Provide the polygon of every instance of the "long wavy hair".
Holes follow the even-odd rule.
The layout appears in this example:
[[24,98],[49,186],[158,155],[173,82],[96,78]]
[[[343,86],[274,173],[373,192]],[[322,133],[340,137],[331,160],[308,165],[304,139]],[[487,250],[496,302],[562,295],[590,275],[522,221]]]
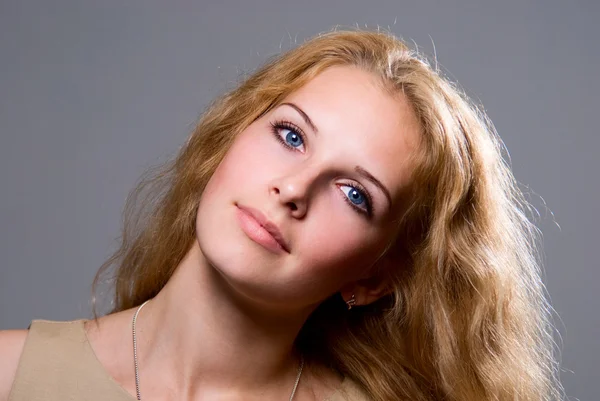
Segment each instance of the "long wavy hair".
[[297,347],[308,358],[326,365],[355,380],[375,400],[548,400],[561,398],[550,310],[540,273],[540,234],[527,215],[532,210],[511,172],[502,143],[487,117],[467,96],[424,57],[388,32],[359,31],[328,31],[272,59],[208,107],[179,153],[170,161],[147,172],[127,199],[120,248],[101,266],[94,281],[94,294],[104,275],[113,272],[114,296],[112,312],[133,308],[161,291],[195,239],[195,220],[199,199],[206,185],[238,133],[324,69],[336,65],[356,66],[374,74],[389,93],[401,93],[407,98],[421,124],[422,136],[416,160],[408,206],[398,222],[398,236],[389,251],[397,254],[403,265],[385,272],[394,289],[392,293],[373,304],[345,312],[340,295],[334,295],[322,303],[304,325],[297,339]]

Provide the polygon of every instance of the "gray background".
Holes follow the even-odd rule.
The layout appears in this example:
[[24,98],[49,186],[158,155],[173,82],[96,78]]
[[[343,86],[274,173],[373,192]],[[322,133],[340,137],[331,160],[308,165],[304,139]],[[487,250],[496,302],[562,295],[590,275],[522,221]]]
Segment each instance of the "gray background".
[[527,187],[540,216],[537,222],[544,235],[545,281],[558,317],[556,323],[562,337],[562,378],[570,399],[597,400],[600,325],[597,258],[600,199],[597,120],[600,103],[598,2],[586,1],[417,1],[222,1],[218,2],[96,1],[38,1],[2,1],[0,7],[0,182],[0,329],[26,327],[32,318],[66,320],[89,316],[90,283],[97,268],[115,248],[125,197],[144,169],[176,152],[208,101],[234,85],[240,74],[251,71],[265,59],[337,24],[344,26],[390,27],[394,33],[417,43],[425,54],[437,54],[438,62],[475,98],[482,102],[509,149],[516,178]]

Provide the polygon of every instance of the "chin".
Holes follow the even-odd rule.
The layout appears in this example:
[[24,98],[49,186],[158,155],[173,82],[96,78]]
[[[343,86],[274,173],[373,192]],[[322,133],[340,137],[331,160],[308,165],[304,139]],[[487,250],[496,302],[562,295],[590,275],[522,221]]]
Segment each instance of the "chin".
[[[289,286],[289,277],[285,277],[285,273],[293,270],[290,266],[286,266],[291,260],[271,252],[248,238],[239,225],[236,218],[237,206],[232,202],[225,207],[218,210],[214,208],[199,207],[196,222],[196,239],[202,254],[207,263],[206,267],[217,273],[235,296],[257,305],[274,309],[288,308],[299,301]],[[215,205],[211,201],[206,204]]]
[[206,236],[200,235],[197,239],[201,251],[207,263],[206,267],[216,273],[225,285],[225,290],[232,296],[246,303],[263,307],[276,308],[289,303],[289,291],[284,291],[284,285],[280,286],[276,283],[283,281],[282,277],[278,278],[275,270],[279,266],[274,266],[260,254],[261,250],[254,249],[253,244],[245,243],[236,238],[232,239],[220,239],[210,235]]
[[241,230],[235,224],[235,207],[233,203],[225,208],[225,212],[218,213],[213,210],[207,211],[199,210],[196,223],[196,239],[201,251],[210,268],[214,269],[229,282],[235,282],[240,284],[262,276],[255,266],[264,266],[264,260],[261,264],[260,256]]

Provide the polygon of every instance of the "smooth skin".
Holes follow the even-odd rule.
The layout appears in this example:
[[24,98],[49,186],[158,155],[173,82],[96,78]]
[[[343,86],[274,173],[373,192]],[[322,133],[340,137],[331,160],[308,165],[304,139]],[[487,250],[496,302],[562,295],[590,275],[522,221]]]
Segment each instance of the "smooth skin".
[[[200,200],[197,217],[197,239],[165,287],[140,313],[137,324],[142,399],[147,400],[288,400],[296,376],[299,360],[293,351],[293,342],[306,319],[322,301],[338,291],[347,301],[354,293],[357,307],[373,302],[390,291],[383,280],[373,274],[375,267],[388,267],[399,262],[381,254],[395,234],[393,221],[401,211],[401,196],[410,181],[411,164],[407,161],[419,142],[420,128],[414,113],[403,95],[392,96],[383,91],[378,80],[369,73],[354,67],[338,66],[328,68],[240,133],[208,184]],[[135,398],[135,383],[132,368],[131,320],[134,310],[128,310],[86,322],[86,332],[97,357],[110,375]],[[252,239],[240,224],[239,207],[256,208],[278,227],[290,250],[275,252]],[[306,365],[295,400],[324,400],[341,384],[342,377],[322,367]],[[6,400],[26,334],[24,330],[0,332],[0,400]]]

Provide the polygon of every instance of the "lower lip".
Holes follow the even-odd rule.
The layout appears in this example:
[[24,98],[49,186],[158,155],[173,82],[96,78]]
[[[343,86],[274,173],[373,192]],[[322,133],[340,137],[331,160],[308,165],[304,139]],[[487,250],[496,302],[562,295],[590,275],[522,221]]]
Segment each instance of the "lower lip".
[[286,252],[273,236],[264,228],[260,225],[256,219],[246,212],[239,208],[236,211],[237,218],[242,229],[247,236],[255,242],[275,253],[286,253]]

